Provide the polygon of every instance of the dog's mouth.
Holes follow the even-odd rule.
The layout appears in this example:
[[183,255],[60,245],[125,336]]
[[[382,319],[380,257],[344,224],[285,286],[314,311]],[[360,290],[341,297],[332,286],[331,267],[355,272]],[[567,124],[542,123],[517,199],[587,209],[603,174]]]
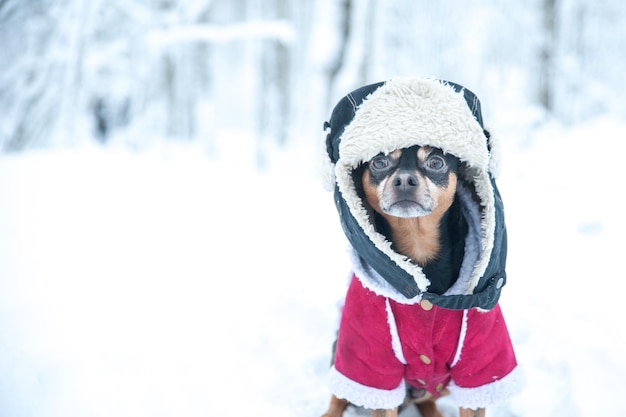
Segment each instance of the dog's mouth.
[[406,199],[397,201],[380,208],[387,214],[395,217],[408,218],[424,216],[431,214],[434,208],[434,204],[432,202],[428,204],[423,204],[413,200]]

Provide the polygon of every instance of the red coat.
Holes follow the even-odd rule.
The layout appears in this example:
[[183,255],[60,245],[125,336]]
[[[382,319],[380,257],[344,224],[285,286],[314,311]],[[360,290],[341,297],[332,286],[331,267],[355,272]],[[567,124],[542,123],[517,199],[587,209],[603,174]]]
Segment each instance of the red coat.
[[447,310],[428,303],[403,304],[367,289],[355,275],[351,281],[342,311],[334,365],[331,371],[330,386],[334,394],[366,408],[392,408],[402,403],[405,395],[405,382],[417,388],[424,388],[437,397],[446,386],[459,406],[471,408],[485,407],[506,398],[517,391],[522,381],[509,335],[499,305],[489,311],[476,310]]

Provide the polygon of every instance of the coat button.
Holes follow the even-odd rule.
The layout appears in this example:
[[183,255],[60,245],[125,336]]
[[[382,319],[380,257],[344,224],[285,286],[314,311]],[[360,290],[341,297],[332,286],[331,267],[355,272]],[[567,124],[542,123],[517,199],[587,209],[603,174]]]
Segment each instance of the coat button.
[[440,393],[441,392],[443,391],[444,387],[443,383],[439,383],[436,387],[435,390]]
[[429,301],[425,299],[422,299],[420,303],[420,305],[424,311],[429,311],[433,308],[433,304]]
[[419,356],[420,360],[425,364],[428,365],[432,363],[431,359],[427,356],[422,354],[420,355]]

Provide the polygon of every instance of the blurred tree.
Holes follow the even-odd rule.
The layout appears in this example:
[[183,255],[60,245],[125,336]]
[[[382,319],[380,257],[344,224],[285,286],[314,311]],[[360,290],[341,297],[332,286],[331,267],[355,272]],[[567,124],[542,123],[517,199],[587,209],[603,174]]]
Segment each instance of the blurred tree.
[[[344,67],[350,38],[352,25],[351,21],[353,16],[352,0],[339,0],[337,3],[338,24],[336,30],[338,34],[338,46],[331,55],[327,69],[328,91],[332,91],[340,71]],[[330,106],[332,103],[329,101],[326,103]]]
[[[270,140],[282,146],[287,142],[291,120],[293,88],[292,51],[293,47],[282,38],[262,38],[255,44],[258,63],[257,92],[257,122],[256,126],[257,142],[257,163],[260,167],[265,165],[266,144]],[[292,1],[287,0],[250,0],[249,5],[249,13],[248,20],[258,21],[292,22],[294,18]]]
[[336,100],[348,91],[363,84],[401,75],[429,76],[457,81],[476,91],[493,108],[540,106],[547,113],[567,122],[608,112],[626,116],[626,105],[614,85],[620,84],[626,57],[616,52],[626,48],[623,23],[626,18],[626,2],[619,0],[533,0],[505,4],[496,0],[435,2],[402,0],[387,2],[375,0],[199,0],[193,2],[174,0],[0,0],[0,117],[0,150],[14,151],[36,146],[71,145],[94,138],[102,142],[116,141],[141,146],[163,137],[199,141],[217,152],[225,132],[251,132],[256,141],[251,147],[261,163],[271,143],[281,145],[291,140],[318,140],[319,126]]
[[3,64],[3,69],[0,73],[0,110],[2,114],[2,123],[0,123],[0,145],[3,150],[13,151],[23,149],[33,143],[42,145],[48,139],[44,134],[59,124],[66,91],[66,74],[71,63],[67,56],[70,44],[68,25],[58,26],[57,21],[64,21],[67,16],[59,1],[36,1],[4,0],[0,5],[0,60]]
[[539,51],[540,69],[538,92],[539,103],[545,108],[547,112],[552,113],[554,109],[554,101],[553,97],[555,68],[555,62],[556,49],[558,44],[557,33],[557,0],[542,0],[542,29],[544,34],[542,44]]

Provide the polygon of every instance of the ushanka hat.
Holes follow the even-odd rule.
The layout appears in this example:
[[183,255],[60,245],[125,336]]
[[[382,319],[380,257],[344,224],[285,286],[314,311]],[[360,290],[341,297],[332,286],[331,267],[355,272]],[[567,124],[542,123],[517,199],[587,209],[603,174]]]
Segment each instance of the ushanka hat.
[[[471,91],[455,83],[433,79],[413,78],[399,78],[362,87],[343,97],[335,107],[329,121],[325,123],[324,137],[326,152],[326,183],[334,189],[335,201],[343,229],[363,268],[380,280],[377,292],[401,302],[412,303],[426,299],[439,306],[450,309],[493,308],[499,299],[500,291],[506,280],[505,266],[507,245],[502,202],[495,183],[498,164],[494,139],[484,127],[479,100]],[[378,154],[415,145],[435,147],[454,155],[463,162],[463,169],[458,182],[457,193],[469,230],[465,244],[465,254],[458,280],[443,294],[436,294],[428,291],[431,279],[424,274],[422,268],[394,250],[388,238],[377,231],[375,225],[357,192],[352,174],[355,169]]]

